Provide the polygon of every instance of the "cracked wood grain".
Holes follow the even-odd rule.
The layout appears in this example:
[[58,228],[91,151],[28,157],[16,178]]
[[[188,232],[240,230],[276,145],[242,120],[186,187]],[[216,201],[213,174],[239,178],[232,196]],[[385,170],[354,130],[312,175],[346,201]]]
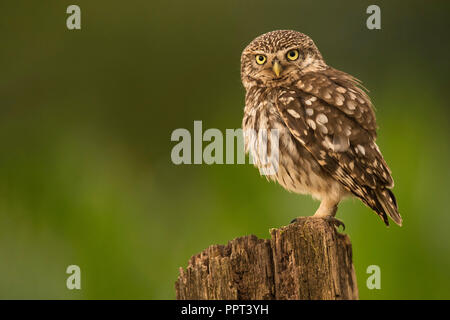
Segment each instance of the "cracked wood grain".
[[194,300],[213,299],[236,300],[302,299],[327,300],[358,299],[358,291],[355,272],[352,260],[352,246],[348,236],[337,232],[332,225],[321,219],[307,217],[298,219],[296,223],[277,229],[270,230],[271,239],[259,239],[253,235],[241,237],[229,241],[227,245],[213,245],[191,258],[186,269],[180,268],[180,273],[175,285],[176,291],[176,298],[181,300],[190,299]]

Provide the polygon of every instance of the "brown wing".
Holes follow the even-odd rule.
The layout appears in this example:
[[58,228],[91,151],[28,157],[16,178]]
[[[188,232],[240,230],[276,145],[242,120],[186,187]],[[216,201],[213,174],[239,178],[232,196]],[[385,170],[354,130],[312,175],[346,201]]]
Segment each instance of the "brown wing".
[[[303,79],[294,90],[290,89],[281,90],[277,100],[277,108],[283,120],[292,133],[297,139],[315,158],[322,167],[328,171],[331,175],[376,212],[388,224],[386,213],[393,217],[394,221],[401,224],[401,219],[396,210],[395,199],[389,201],[391,193],[384,190],[393,187],[393,181],[390,171],[381,154],[375,142],[375,131],[376,125],[373,111],[371,105],[365,100],[351,99],[352,90],[333,84],[321,75],[311,75],[307,80]],[[320,88],[310,88],[309,81],[314,81],[327,84],[326,89]],[[392,207],[388,206],[392,201]]]
[[365,92],[361,89],[359,80],[341,71],[331,68],[329,68],[324,71],[307,73],[295,84],[297,88],[306,93],[309,93],[319,98],[323,101],[335,107],[354,120],[359,126],[367,131],[374,140],[376,137],[376,128],[377,130],[375,115],[371,101]]

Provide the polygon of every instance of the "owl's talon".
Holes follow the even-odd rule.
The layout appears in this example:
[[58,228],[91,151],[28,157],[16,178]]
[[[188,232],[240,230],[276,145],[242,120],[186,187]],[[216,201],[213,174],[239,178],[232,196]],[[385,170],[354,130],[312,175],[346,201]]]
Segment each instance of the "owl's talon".
[[341,231],[345,231],[345,224],[340,220],[334,217],[330,216],[326,217],[324,219],[335,226],[338,231],[339,229],[339,227],[342,226],[343,230]]

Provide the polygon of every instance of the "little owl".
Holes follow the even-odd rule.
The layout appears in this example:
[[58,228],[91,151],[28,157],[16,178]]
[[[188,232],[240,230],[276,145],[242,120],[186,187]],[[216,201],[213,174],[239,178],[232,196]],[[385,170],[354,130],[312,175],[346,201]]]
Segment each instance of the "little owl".
[[[390,171],[376,143],[376,124],[374,111],[370,99],[362,88],[359,80],[348,74],[328,66],[313,41],[307,36],[299,32],[287,30],[268,32],[256,38],[244,49],[241,59],[241,78],[246,91],[243,125],[245,149],[252,157],[254,163],[261,171],[266,164],[261,159],[261,132],[266,131],[265,149],[268,154],[278,148],[278,158],[271,165],[275,170],[267,178],[276,181],[289,191],[301,194],[309,194],[322,202],[313,217],[324,218],[337,225],[343,225],[335,216],[339,202],[347,196],[353,195],[360,199],[380,216],[386,225],[389,225],[388,216],[398,225],[402,225],[402,219],[398,211],[396,200],[391,190],[394,184]],[[276,141],[270,131],[277,131]],[[249,132],[257,133],[258,140]]]

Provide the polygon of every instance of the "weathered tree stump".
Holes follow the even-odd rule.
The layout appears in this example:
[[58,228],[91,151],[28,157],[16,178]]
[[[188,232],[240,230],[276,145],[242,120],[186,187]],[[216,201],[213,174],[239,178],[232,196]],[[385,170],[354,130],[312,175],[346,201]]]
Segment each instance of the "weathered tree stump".
[[231,241],[226,245],[213,245],[191,258],[186,269],[180,268],[180,274],[176,283],[176,298],[181,300],[188,299],[200,300],[205,299],[249,300],[258,299],[358,299],[358,292],[354,267],[352,261],[352,247],[348,236],[337,232],[334,227],[323,219],[307,218],[299,218],[297,223],[280,228],[271,230],[271,240],[259,239],[253,235],[237,238]]

